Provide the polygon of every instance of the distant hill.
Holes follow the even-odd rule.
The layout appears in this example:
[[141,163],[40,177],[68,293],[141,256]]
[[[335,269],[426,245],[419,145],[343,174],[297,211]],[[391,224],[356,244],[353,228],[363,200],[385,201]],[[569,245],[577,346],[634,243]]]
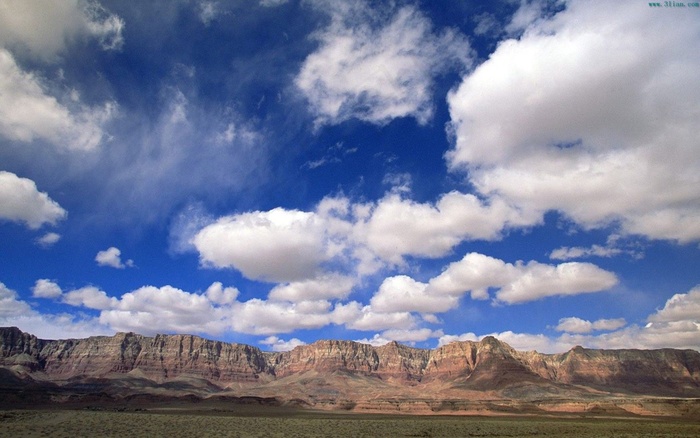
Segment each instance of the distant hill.
[[393,342],[380,347],[348,341],[324,340],[279,353],[265,352],[253,346],[213,341],[190,335],[159,335],[148,337],[133,333],[64,340],[43,340],[13,327],[0,329],[0,391],[3,407],[62,402],[83,403],[147,400],[153,403],[185,397],[189,400],[219,399],[223,400],[369,412],[493,414],[498,413],[548,413],[561,412],[691,416],[700,415],[700,352],[693,350],[596,350],[577,347],[561,355],[518,351],[491,336],[477,342],[456,342],[431,350],[413,348]]

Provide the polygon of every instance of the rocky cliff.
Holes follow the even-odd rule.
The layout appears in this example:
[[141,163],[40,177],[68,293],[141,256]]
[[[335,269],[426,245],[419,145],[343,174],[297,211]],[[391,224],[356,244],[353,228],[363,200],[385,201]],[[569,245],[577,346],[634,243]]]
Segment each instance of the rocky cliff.
[[190,335],[159,335],[148,337],[132,333],[119,333],[110,337],[100,336],[83,339],[43,340],[12,327],[0,329],[0,366],[5,369],[6,381],[28,379],[59,384],[78,381],[101,382],[104,391],[106,379],[132,378],[163,385],[184,379],[206,382],[223,391],[245,387],[248,395],[279,396],[275,391],[283,391],[303,397],[316,390],[326,395],[326,401],[371,394],[374,399],[397,397],[450,398],[476,397],[488,393],[490,397],[530,399],[604,393],[653,396],[700,397],[700,352],[693,350],[594,350],[577,347],[563,354],[544,354],[518,351],[492,337],[487,337],[479,342],[456,342],[431,350],[413,348],[393,342],[380,347],[348,341],[324,340],[280,353],[264,352],[255,347],[209,340]]

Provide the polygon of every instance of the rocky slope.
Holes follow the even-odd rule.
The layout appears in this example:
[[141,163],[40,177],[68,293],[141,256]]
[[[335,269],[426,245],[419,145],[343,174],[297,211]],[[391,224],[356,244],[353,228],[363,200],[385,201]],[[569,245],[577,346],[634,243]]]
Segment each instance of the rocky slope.
[[348,341],[323,340],[282,353],[264,352],[253,346],[213,341],[190,335],[159,335],[147,337],[132,333],[119,333],[111,337],[91,337],[86,339],[44,340],[11,327],[0,329],[0,390],[11,391],[44,382],[59,388],[79,388],[82,393],[103,393],[121,396],[138,393],[209,396],[213,394],[271,397],[324,407],[343,407],[386,410],[386,406],[416,406],[422,403],[432,409],[470,410],[481,400],[499,401],[501,408],[525,402],[542,406],[587,406],[598,397],[700,397],[700,352],[693,350],[593,350],[577,347],[565,353],[552,355],[518,351],[492,337],[487,337],[479,342],[457,342],[431,350],[413,348],[393,342],[380,347]]

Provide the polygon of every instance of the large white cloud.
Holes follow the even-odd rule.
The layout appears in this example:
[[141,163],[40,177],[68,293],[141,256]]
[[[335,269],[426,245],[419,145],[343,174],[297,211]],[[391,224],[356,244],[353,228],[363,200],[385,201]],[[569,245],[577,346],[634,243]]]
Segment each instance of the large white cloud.
[[200,294],[187,292],[169,285],[161,287],[145,286],[123,295],[107,309],[102,310],[99,317],[99,322],[119,331],[135,331],[146,334],[152,334],[160,332],[191,333],[204,333],[217,334],[223,332],[228,326],[227,320],[230,315],[230,308],[216,303],[221,301],[218,294],[210,293]]
[[700,324],[700,286],[697,286],[687,293],[677,294],[672,297],[666,302],[664,307],[648,318],[651,323],[668,323],[684,321],[693,321]]
[[178,229],[186,230],[204,265],[221,268],[235,268],[251,279],[288,283],[274,289],[270,297],[289,299],[293,294],[308,299],[342,298],[348,294],[353,285],[339,274],[324,273],[324,264],[339,261],[350,274],[360,276],[376,273],[382,267],[403,265],[405,256],[436,258],[448,255],[456,245],[466,240],[497,240],[506,228],[535,224],[542,218],[538,215],[528,215],[498,199],[485,202],[472,195],[454,191],[444,195],[435,203],[417,203],[392,191],[376,202],[352,204],[346,197],[328,197],[319,202],[314,211],[287,210],[282,208],[224,216],[215,221],[207,219],[203,227],[197,231],[199,215],[192,219],[184,218],[176,223]]
[[614,274],[589,263],[570,262],[554,266],[531,261],[526,264],[520,261],[513,264],[478,253],[469,253],[461,260],[450,264],[441,274],[430,281],[427,292],[442,295],[456,295],[470,292],[473,298],[484,299],[489,296],[488,292],[489,288],[497,288],[495,298],[497,302],[512,304],[522,303],[552,296],[561,296],[604,291],[616,285],[618,280]]
[[266,212],[254,212],[224,217],[200,230],[193,240],[203,263],[219,268],[230,267],[235,268],[248,278],[276,282],[286,282],[304,280],[314,277],[321,263],[329,257],[326,250],[327,246],[326,229],[323,219],[314,213],[277,208]]
[[585,1],[573,0],[566,2],[566,8],[549,19],[538,19],[528,24],[521,38],[503,41],[487,61],[474,70],[448,98],[455,138],[454,148],[447,156],[451,169],[467,168],[471,182],[483,195],[497,194],[522,209],[534,211],[559,210],[585,227],[596,227],[618,221],[624,232],[656,238],[688,241],[700,239],[700,156],[697,152],[696,124],[700,114],[700,84],[695,77],[700,65],[695,48],[700,42],[700,32],[695,15],[686,10],[659,11],[633,0],[601,4]]
[[45,224],[55,224],[60,220],[66,217],[67,213],[58,203],[53,200],[44,192],[38,191],[35,182],[29,179],[19,177],[13,173],[5,171],[0,171],[0,219],[25,223],[28,227],[35,229]]
[[38,77],[21,69],[10,52],[0,47],[0,135],[15,141],[29,142],[35,139],[41,139],[49,142],[61,149],[76,150],[90,150],[96,148],[101,142],[104,136],[103,125],[112,118],[116,111],[116,105],[112,102],[107,102],[101,107],[87,107],[79,102],[62,103],[48,93]]
[[[296,85],[308,99],[317,124],[338,123],[351,118],[356,118],[374,123],[383,124],[395,118],[408,116],[415,117],[419,123],[426,123],[432,115],[432,93],[433,77],[452,63],[467,64],[470,51],[468,43],[454,31],[448,30],[439,35],[434,34],[429,19],[413,7],[407,6],[388,12],[382,7],[374,8],[361,1],[344,2],[315,2],[315,7],[331,15],[329,26],[314,35],[321,45],[317,50],[306,58],[295,80]],[[392,14],[387,25],[378,25],[378,18],[388,13]]]
[[117,298],[108,296],[105,292],[94,286],[88,286],[78,289],[72,290],[63,294],[62,298],[63,302],[73,306],[81,306],[91,309],[102,310],[111,308],[117,305],[119,301]]
[[357,221],[355,233],[358,239],[364,241],[371,250],[382,258],[393,263],[400,263],[405,255],[410,255],[435,258],[447,255],[456,245],[465,240],[495,240],[500,238],[504,228],[534,224],[540,220],[539,215],[525,216],[519,211],[498,198],[485,202],[470,194],[465,194],[454,191],[441,196],[436,203],[417,203],[393,193],[389,194],[377,202],[367,220]]
[[67,44],[81,36],[97,38],[105,50],[119,49],[123,44],[122,31],[124,27],[124,21],[116,15],[109,12],[96,1],[78,0],[68,0],[57,2],[49,2],[38,0],[7,0],[0,3],[0,44],[19,50],[26,50],[34,56],[51,62],[66,49]]
[[380,286],[378,291],[372,298],[370,302],[372,309],[382,312],[407,312],[436,313],[445,312],[457,306],[459,297],[455,295],[444,295],[430,294],[426,292],[428,285],[417,281],[405,275],[400,275],[386,278]]
[[274,287],[269,294],[269,298],[273,300],[281,300],[293,302],[315,300],[338,299],[346,298],[350,293],[356,282],[352,277],[335,274],[324,274],[314,278],[290,283],[280,284]]

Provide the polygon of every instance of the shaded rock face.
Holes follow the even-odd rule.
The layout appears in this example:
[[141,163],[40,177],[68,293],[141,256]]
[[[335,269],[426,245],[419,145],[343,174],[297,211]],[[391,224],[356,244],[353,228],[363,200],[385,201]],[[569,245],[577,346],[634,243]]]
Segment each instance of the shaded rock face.
[[520,352],[492,337],[487,337],[479,342],[457,342],[431,350],[413,348],[393,342],[380,347],[348,341],[320,341],[281,353],[264,352],[253,346],[213,341],[190,335],[159,335],[147,337],[132,333],[119,333],[114,336],[51,341],[39,339],[16,328],[0,328],[0,366],[23,370],[28,373],[41,373],[48,378],[57,381],[80,377],[100,377],[115,374],[135,373],[158,382],[165,382],[183,376],[203,379],[215,384],[266,382],[311,371],[324,375],[339,373],[377,378],[386,383],[405,387],[436,384],[453,388],[478,391],[501,390],[531,386],[569,388],[574,385],[612,391],[661,395],[700,396],[700,352],[693,350],[591,350],[577,347],[566,353],[549,355],[535,352]]

